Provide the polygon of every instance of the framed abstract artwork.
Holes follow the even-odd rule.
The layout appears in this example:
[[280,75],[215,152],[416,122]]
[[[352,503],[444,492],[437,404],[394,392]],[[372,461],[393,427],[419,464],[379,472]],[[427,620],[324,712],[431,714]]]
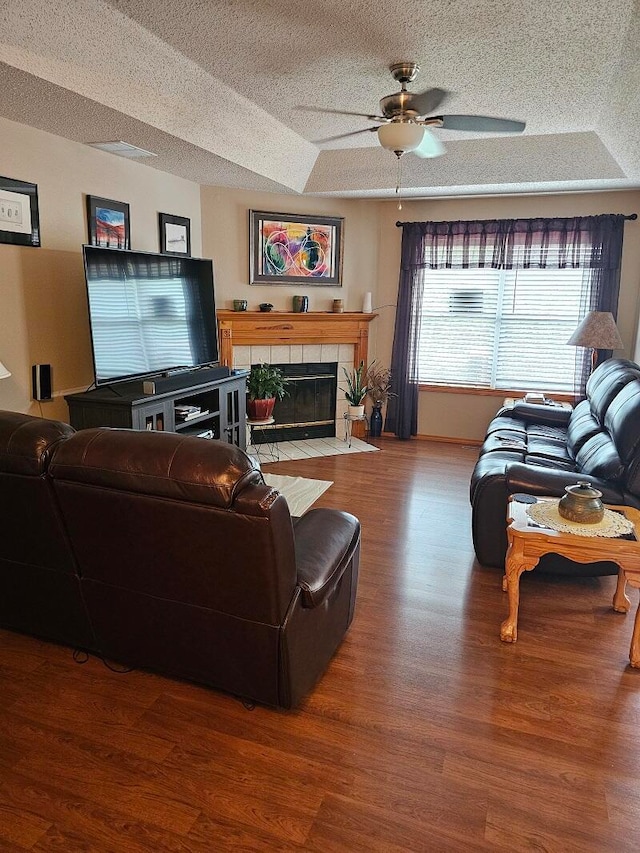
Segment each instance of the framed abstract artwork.
[[35,184],[0,176],[0,243],[39,247],[40,241],[38,198],[37,185]]
[[109,248],[130,249],[130,234],[129,205],[118,201],[87,195],[87,209],[89,240],[91,245]]
[[250,210],[250,284],[286,284],[329,285],[342,286],[342,259],[343,219],[335,217],[311,216]]
[[187,218],[163,213],[159,213],[160,243],[160,251],[164,254],[185,256],[190,257],[191,253],[190,230],[190,220]]

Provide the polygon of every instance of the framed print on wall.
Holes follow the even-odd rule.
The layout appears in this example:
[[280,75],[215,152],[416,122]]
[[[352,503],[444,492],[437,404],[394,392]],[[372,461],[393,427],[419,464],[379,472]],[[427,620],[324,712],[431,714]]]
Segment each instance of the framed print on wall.
[[284,284],[331,285],[342,286],[342,257],[343,219],[336,217],[311,216],[250,210],[250,284]]
[[5,177],[0,177],[0,243],[40,247],[38,195],[36,184],[26,182]]
[[130,249],[130,230],[129,205],[118,201],[87,195],[87,207],[89,243],[96,246],[111,248]]
[[190,227],[190,220],[187,218],[163,213],[159,213],[160,243],[160,250],[162,254],[177,255],[191,257]]

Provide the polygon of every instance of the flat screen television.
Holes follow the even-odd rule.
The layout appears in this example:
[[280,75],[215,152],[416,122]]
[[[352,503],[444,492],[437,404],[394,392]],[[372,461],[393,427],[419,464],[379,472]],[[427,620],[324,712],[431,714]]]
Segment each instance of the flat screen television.
[[210,260],[84,245],[83,252],[95,378],[96,386],[164,373],[172,370],[194,368],[217,363],[219,359],[215,305],[213,266]]

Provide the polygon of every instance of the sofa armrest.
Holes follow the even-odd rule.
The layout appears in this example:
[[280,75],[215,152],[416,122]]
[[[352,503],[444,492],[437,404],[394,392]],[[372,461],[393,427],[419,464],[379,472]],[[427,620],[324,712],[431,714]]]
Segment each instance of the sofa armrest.
[[322,603],[343,575],[358,546],[360,538],[360,525],[358,519],[346,512],[325,508],[311,510],[294,522],[295,550],[298,584],[301,590],[303,607],[315,607]]
[[565,487],[576,483],[580,480],[587,480],[596,488],[602,492],[604,503],[620,504],[624,503],[624,496],[614,483],[583,473],[561,469],[557,469],[523,463],[512,463],[506,466],[505,474],[507,491],[511,494],[523,492],[537,496],[545,496],[560,497],[564,495]]
[[500,410],[499,415],[506,415],[527,422],[557,426],[567,426],[572,413],[572,410],[557,406],[542,405],[530,404],[518,401],[511,407],[506,407]]

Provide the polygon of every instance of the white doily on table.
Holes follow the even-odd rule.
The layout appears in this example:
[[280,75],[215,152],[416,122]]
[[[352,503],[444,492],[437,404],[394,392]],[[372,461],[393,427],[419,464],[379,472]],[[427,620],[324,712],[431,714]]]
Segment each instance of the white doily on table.
[[559,499],[554,500],[542,501],[527,506],[526,511],[530,518],[537,524],[561,532],[584,536],[614,538],[634,532],[634,524],[626,518],[621,513],[606,509],[602,521],[591,524],[587,524],[569,521],[560,515],[558,509]]

